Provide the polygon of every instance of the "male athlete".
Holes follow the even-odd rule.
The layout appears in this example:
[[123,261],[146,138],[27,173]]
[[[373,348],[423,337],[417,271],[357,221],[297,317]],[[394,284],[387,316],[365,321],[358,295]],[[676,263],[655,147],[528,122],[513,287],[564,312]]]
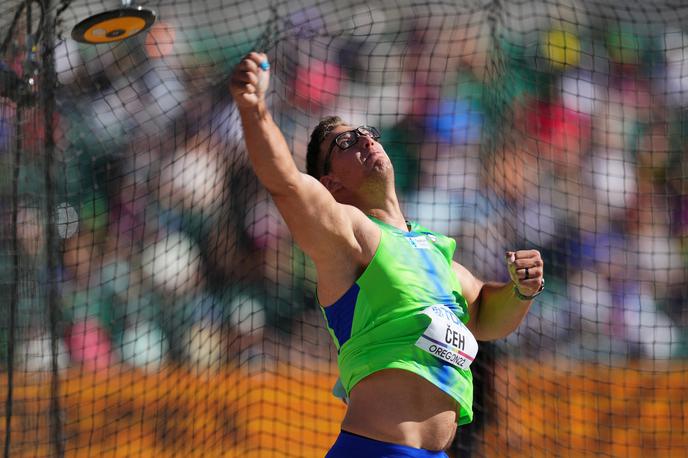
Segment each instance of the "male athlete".
[[452,259],[456,243],[452,239],[405,220],[396,195],[392,163],[378,140],[379,132],[372,126],[350,126],[336,117],[325,118],[313,131],[307,154],[307,175],[297,169],[283,135],[269,114],[264,99],[269,82],[269,66],[265,54],[249,53],[235,69],[229,87],[240,113],[249,157],[259,179],[272,196],[295,241],[315,263],[318,279],[317,296],[337,350],[341,381],[349,402],[339,435],[327,458],[352,457],[447,457],[443,450],[451,444],[457,426],[472,421],[472,379],[469,366],[479,350],[476,340],[499,340],[517,328],[534,298],[544,287],[543,261],[535,249],[507,252],[506,262],[512,281],[506,284],[484,283]]

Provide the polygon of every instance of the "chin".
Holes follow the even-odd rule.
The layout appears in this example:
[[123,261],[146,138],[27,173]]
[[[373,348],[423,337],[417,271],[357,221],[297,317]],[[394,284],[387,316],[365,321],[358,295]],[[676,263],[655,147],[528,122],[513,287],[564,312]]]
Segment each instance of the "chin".
[[394,177],[394,170],[391,164],[386,162],[381,161],[373,165],[372,170],[375,174],[393,179]]
[[394,184],[394,172],[392,168],[383,164],[381,165],[377,165],[371,169],[366,181],[371,185],[377,188],[384,187],[389,184]]

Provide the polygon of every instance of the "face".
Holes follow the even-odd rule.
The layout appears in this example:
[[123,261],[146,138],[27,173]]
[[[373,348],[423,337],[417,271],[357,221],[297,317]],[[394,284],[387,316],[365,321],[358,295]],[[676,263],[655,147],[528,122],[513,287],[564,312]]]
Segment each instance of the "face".
[[335,127],[327,136],[321,144],[321,149],[324,166],[324,175],[335,175],[345,186],[354,188],[368,180],[384,178],[392,173],[392,165],[382,146],[378,141],[379,133],[375,128],[363,126],[357,128],[346,125]]

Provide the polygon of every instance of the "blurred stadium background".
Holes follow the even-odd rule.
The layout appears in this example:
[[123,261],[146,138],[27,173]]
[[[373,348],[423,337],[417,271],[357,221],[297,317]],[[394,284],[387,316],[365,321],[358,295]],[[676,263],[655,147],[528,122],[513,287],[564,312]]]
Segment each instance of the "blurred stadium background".
[[688,251],[688,6],[676,1],[467,0],[291,1],[148,0],[142,5],[156,11],[159,19],[150,31],[116,44],[80,45],[68,37],[72,27],[87,16],[121,6],[117,0],[4,0],[0,20],[0,383],[4,406],[0,432],[4,456],[137,457],[198,456],[321,457],[335,438],[345,407],[329,393],[336,378],[336,358],[314,298],[314,268],[293,243],[277,211],[247,165],[238,118],[226,89],[230,69],[252,48],[267,51],[273,68],[270,104],[302,170],[309,133],[322,115],[339,114],[354,124],[375,124],[395,165],[397,184],[408,218],[458,239],[456,259],[484,279],[506,279],[502,251],[522,247],[540,249],[547,264],[547,287],[518,331],[507,339],[482,346],[476,364],[476,422],[460,431],[449,456],[584,456],[647,457],[684,456],[688,447],[687,285]]

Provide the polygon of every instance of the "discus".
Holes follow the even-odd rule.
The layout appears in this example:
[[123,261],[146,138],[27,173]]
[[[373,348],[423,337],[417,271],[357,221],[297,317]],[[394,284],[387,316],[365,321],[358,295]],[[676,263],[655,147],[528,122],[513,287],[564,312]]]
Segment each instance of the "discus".
[[147,9],[140,7],[127,7],[101,13],[87,18],[76,25],[72,30],[71,37],[76,41],[83,43],[94,44],[111,43],[120,41],[134,36],[147,29],[155,22],[156,16],[152,10]]

